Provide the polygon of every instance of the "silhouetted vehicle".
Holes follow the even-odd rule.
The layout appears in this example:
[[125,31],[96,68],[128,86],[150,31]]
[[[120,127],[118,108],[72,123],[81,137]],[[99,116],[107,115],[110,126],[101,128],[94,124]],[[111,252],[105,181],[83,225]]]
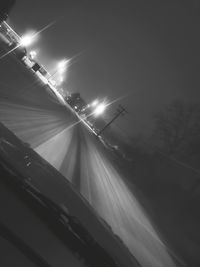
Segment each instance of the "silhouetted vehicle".
[[68,104],[77,112],[81,112],[84,107],[86,106],[86,102],[84,101],[80,95],[80,93],[72,93],[72,94],[66,97],[65,99]]

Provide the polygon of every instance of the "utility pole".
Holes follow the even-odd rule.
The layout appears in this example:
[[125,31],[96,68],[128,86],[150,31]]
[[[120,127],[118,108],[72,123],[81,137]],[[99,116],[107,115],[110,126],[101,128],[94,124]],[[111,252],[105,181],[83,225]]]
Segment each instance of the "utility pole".
[[121,115],[122,115],[122,116],[126,114],[124,113],[128,113],[127,111],[123,106],[119,105],[119,108],[118,106],[117,111],[113,118],[112,118],[110,122],[109,122],[98,132],[97,136],[101,135],[104,130],[109,126]]

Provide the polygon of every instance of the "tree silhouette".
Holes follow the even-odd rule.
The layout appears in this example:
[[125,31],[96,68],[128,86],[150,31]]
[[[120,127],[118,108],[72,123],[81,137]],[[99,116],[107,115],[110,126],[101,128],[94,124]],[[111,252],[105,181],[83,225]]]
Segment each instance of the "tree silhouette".
[[154,131],[153,138],[156,143],[162,150],[164,152],[170,155],[177,155],[175,156],[187,155],[195,153],[200,153],[200,105],[192,103],[184,103],[180,101],[176,100],[169,105],[162,111],[158,112],[155,116],[155,127]]

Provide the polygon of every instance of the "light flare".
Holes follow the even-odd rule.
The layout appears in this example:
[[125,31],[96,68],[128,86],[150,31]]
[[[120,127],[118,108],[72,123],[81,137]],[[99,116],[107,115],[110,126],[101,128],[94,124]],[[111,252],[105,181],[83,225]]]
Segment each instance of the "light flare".
[[93,113],[96,117],[104,113],[106,109],[107,106],[105,102],[101,102],[103,103],[99,103],[94,110]]
[[37,33],[29,33],[21,37],[19,44],[19,46],[27,47],[29,46],[35,41]]

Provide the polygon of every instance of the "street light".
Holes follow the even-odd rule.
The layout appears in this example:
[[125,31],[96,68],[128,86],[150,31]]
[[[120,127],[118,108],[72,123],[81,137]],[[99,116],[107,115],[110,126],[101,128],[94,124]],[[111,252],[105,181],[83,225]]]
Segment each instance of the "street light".
[[99,115],[103,114],[107,106],[105,102],[101,102],[103,103],[99,103],[94,110],[93,113],[95,116],[99,116]]
[[95,107],[99,104],[99,100],[97,99],[93,101],[90,105],[90,106]]
[[29,34],[22,36],[20,40],[20,46],[26,47],[31,45],[32,44],[34,39],[35,39],[35,34]]
[[64,80],[64,72],[66,71],[68,64],[70,60],[68,59],[64,59],[60,61],[57,65],[57,69],[56,73],[57,71],[59,75],[58,80],[58,85],[62,84],[62,83]]
[[57,64],[58,70],[61,74],[62,73],[66,70],[67,65],[69,62],[69,60],[65,59],[61,61]]
[[[64,59],[59,62],[58,62],[55,70],[54,73],[49,76],[48,79],[51,83],[57,85],[55,84],[60,85],[64,80],[64,71],[66,70],[67,66],[68,62],[69,64],[70,59]],[[55,82],[52,78],[56,76],[57,78],[54,79],[56,80]]]

